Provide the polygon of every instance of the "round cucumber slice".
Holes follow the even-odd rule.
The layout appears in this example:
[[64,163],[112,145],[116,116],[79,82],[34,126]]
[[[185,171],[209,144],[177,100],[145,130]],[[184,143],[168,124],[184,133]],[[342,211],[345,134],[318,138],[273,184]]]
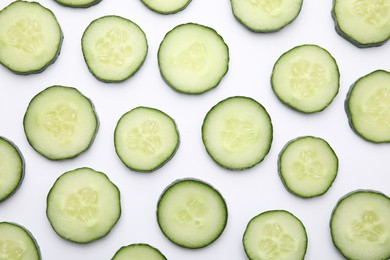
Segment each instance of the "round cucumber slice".
[[143,30],[134,22],[120,16],[113,15],[109,15],[98,18],[91,22],[85,30],[82,37],[82,50],[85,62],[91,73],[99,80],[103,82],[122,82],[134,75],[142,66],[146,58],[148,50],[148,44],[146,36]]
[[15,1],[0,11],[0,63],[13,72],[19,74],[29,74],[42,72],[44,70],[55,61],[60,53],[63,37],[63,33],[54,13],[50,10],[37,2],[19,1]]
[[252,98],[241,96],[235,96],[224,99],[211,108],[204,119],[202,127],[202,139],[207,152],[216,163],[230,170],[241,170],[250,168],[261,162],[270,151],[273,135],[273,129],[271,119],[265,108],[259,103]]
[[130,259],[143,260],[166,260],[167,258],[156,248],[148,244],[141,243],[139,244],[132,244],[125,246],[121,247],[115,254],[112,259],[113,260],[126,260]]
[[356,46],[361,48],[379,46],[388,41],[390,37],[390,1],[374,0],[334,0],[331,14],[335,24],[336,32],[344,38]]
[[1,259],[5,259],[32,260],[41,260],[41,255],[39,246],[36,240],[29,230],[19,224],[10,222],[0,222],[0,253]]
[[309,198],[320,196],[327,192],[333,183],[337,175],[338,169],[338,158],[336,154],[329,144],[324,139],[311,136],[302,136],[288,142],[279,154],[278,165],[279,176],[287,190],[300,197]]
[[58,3],[64,6],[76,8],[85,8],[90,7],[97,4],[101,2],[103,0],[54,0]]
[[188,6],[191,1],[192,0],[141,0],[149,9],[155,12],[162,14],[173,14],[183,10]]
[[243,245],[246,254],[250,260],[269,259],[292,260],[303,260],[306,254],[308,241],[306,230],[302,222],[295,216],[291,213],[285,210],[271,210],[262,213],[252,218],[247,225],[246,229],[243,236]]
[[192,23],[185,23],[177,26],[167,33],[164,38],[159,47],[158,54],[158,62],[161,75],[168,85],[178,92],[188,94],[200,94],[210,90],[218,86],[220,82],[228,71],[229,57],[229,51],[228,47],[221,36],[213,29],[203,25]]
[[370,190],[355,190],[343,196],[337,203],[333,210],[330,222],[330,229],[333,243],[342,255],[348,259],[365,260],[390,259],[390,198],[381,192]]
[[180,138],[175,121],[169,116],[160,110],[148,107],[137,107],[124,114],[119,120],[115,129],[114,138],[114,143],[116,152],[122,162],[129,168],[136,171],[145,172],[151,172],[161,167],[172,158],[179,146]]
[[281,55],[274,65],[271,78],[272,88],[277,97],[285,104],[295,110],[305,113],[313,113],[321,111],[328,107],[336,96],[339,90],[340,73],[336,61],[328,51],[318,45],[305,44],[293,48]]
[[230,0],[233,14],[236,19],[244,26],[248,29],[255,32],[263,32],[263,33],[279,31],[280,30],[295,20],[299,14],[304,0],[291,0],[287,1],[283,0]]
[[19,149],[14,143],[9,140],[5,138],[0,136],[0,198],[0,202],[4,201],[13,195],[21,185],[25,174],[25,162],[22,154]]
[[375,143],[389,143],[390,141],[390,71],[376,70],[360,78],[353,83],[347,94],[345,102],[345,108],[349,123],[354,132],[367,141]]
[[77,243],[89,243],[104,237],[110,232],[120,218],[121,210],[120,192],[116,185],[110,181],[106,174],[94,170],[90,168],[84,167],[63,173],[56,181],[50,190],[47,197],[47,206],[46,211],[47,217],[54,231],[61,237],[67,240]]
[[221,194],[211,185],[200,180],[187,178],[178,180],[169,185],[162,193],[158,202],[157,209],[157,216],[158,224],[164,235],[172,242],[182,247],[194,249],[202,248],[208,246],[220,237],[226,227],[228,214],[226,204]]
[[38,93],[30,102],[25,113],[23,124],[25,133],[29,143],[36,151],[45,157],[52,160],[60,160],[72,158],[84,152],[91,146],[98,129],[98,119],[91,101],[75,88],[64,86],[51,86]]

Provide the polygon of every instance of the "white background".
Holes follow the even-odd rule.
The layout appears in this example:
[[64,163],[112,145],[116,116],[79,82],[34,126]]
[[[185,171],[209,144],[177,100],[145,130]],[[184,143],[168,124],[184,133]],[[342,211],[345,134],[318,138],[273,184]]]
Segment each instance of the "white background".
[[[25,178],[19,190],[10,198],[0,204],[0,221],[11,221],[21,224],[31,231],[39,244],[43,259],[95,259],[110,259],[121,246],[133,243],[147,243],[159,249],[169,259],[246,259],[241,240],[247,223],[254,216],[264,211],[274,209],[285,209],[297,216],[305,225],[309,239],[306,259],[343,259],[332,245],[329,228],[329,219],[333,208],[339,198],[354,189],[374,189],[390,195],[390,144],[371,144],[352,133],[344,109],[344,101],[350,85],[360,77],[377,69],[390,70],[390,43],[375,48],[359,49],[342,38],[335,32],[331,14],[331,1],[305,0],[300,14],[294,22],[278,32],[265,34],[251,32],[234,20],[229,0],[193,0],[185,10],[177,14],[166,16],[152,12],[138,0],[104,0],[97,5],[87,9],[74,9],[61,6],[51,0],[38,0],[41,4],[51,9],[56,15],[64,33],[64,40],[60,56],[57,61],[40,74],[26,76],[16,75],[0,66],[0,135],[13,141],[20,149],[25,159],[26,167]],[[47,193],[56,179],[63,173],[79,167],[89,167],[106,173],[121,191],[122,214],[118,223],[106,237],[90,244],[80,245],[63,240],[51,228],[45,214]],[[74,86],[93,101],[100,120],[100,127],[95,140],[90,149],[79,157],[64,161],[51,161],[38,154],[29,146],[23,131],[22,120],[29,101],[40,91],[51,85]],[[250,96],[258,101],[269,111],[274,127],[274,138],[270,152],[263,162],[251,169],[239,172],[225,170],[214,163],[206,153],[201,140],[201,124],[206,113],[214,104],[227,97],[235,95]],[[225,39],[230,51],[229,71],[217,88],[201,95],[191,96],[175,92],[165,84],[160,75],[157,64],[158,47],[165,34],[176,25],[187,22],[195,22],[212,27]],[[228,224],[221,237],[207,248],[195,250],[184,249],[173,244],[164,237],[157,224],[155,214],[157,200],[164,188],[177,178],[194,177],[208,182],[217,188],[225,198],[229,211]],[[341,73],[340,90],[334,101],[325,111],[310,115],[301,114],[286,107],[275,96],[270,87],[270,76],[274,62],[284,52],[295,46],[308,43],[316,44],[328,50],[336,59]],[[134,21],[145,31],[149,45],[148,55],[142,68],[130,80],[117,84],[108,84],[97,81],[89,72],[83,60],[80,41],[83,31],[92,20],[107,14],[119,15]],[[125,167],[116,156],[113,143],[113,132],[117,121],[124,112],[141,105],[160,109],[175,119],[180,132],[181,144],[175,156],[162,168],[150,174],[133,172]],[[311,199],[301,199],[287,192],[277,173],[277,157],[283,146],[290,140],[303,135],[313,135],[326,139],[339,157],[340,163],[338,175],[331,189],[323,196]],[[9,4],[11,0],[1,0],[0,9]]]

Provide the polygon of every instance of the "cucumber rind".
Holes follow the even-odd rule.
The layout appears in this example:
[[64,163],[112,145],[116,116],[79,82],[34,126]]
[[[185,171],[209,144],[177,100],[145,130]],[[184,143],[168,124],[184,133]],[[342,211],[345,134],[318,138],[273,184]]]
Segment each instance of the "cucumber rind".
[[186,0],[182,5],[174,7],[175,8],[167,8],[165,9],[156,5],[154,5],[151,1],[145,0],[141,0],[141,1],[146,7],[155,12],[161,14],[165,15],[174,14],[184,10],[190,3],[193,0]]
[[123,246],[117,250],[112,259],[113,260],[138,259],[141,260],[165,260],[167,259],[162,253],[160,250],[149,244],[145,243],[135,243],[129,245]]
[[[8,228],[14,229],[18,232],[25,237],[25,238],[30,244],[29,248],[24,248],[25,252],[25,253],[29,254],[29,260],[41,260],[42,258],[41,254],[40,247],[36,239],[30,231],[25,227],[20,224],[14,222],[2,221],[4,222],[0,222],[0,238],[6,238],[10,235],[6,234],[2,234],[2,230],[1,230],[4,226],[8,226]],[[9,259],[7,258],[7,254],[11,253],[12,249],[16,250],[14,248],[8,249],[6,245],[2,245],[2,249],[1,247],[0,252],[5,258],[3,259]],[[18,239],[17,243],[21,243],[23,241],[19,240]],[[12,258],[8,258],[10,259],[14,259],[13,256],[9,256]],[[14,241],[5,241],[11,243]],[[1,252],[4,250],[6,252]],[[7,251],[7,249],[9,250],[11,251]]]
[[[21,187],[25,174],[25,161],[24,157],[22,153],[16,144],[10,140],[4,137],[0,136],[0,146],[4,145],[1,143],[4,143],[9,148],[14,151],[13,152],[15,159],[18,160],[19,168],[18,174],[17,181],[8,191],[2,195],[0,193],[0,203],[8,199],[13,195],[15,194],[17,190]],[[2,176],[3,182],[2,180],[2,185],[4,185],[4,179]]]
[[[390,80],[390,72],[382,69],[378,69],[371,72],[358,78],[355,82],[353,82],[348,91],[344,103],[344,109],[347,116],[349,125],[353,132],[362,138],[362,139],[372,143],[378,144],[383,143],[390,143],[390,134],[386,137],[378,137],[371,134],[370,136],[363,132],[364,130],[356,125],[356,119],[354,119],[360,115],[354,115],[353,109],[351,107],[352,100],[354,97],[354,93],[356,93],[360,84],[363,85],[365,81],[370,79],[370,77],[381,74],[385,74]],[[377,126],[373,128],[377,130],[380,128]],[[372,122],[369,124],[364,124],[369,126],[373,124]],[[390,128],[386,130],[389,131]],[[390,91],[390,88],[386,88],[389,89]]]
[[103,0],[86,0],[82,3],[72,3],[72,1],[66,0],[55,0],[57,3],[61,5],[66,7],[77,8],[88,8],[93,6],[96,5],[102,1]]
[[[329,224],[329,227],[333,245],[341,255],[348,259],[361,260],[374,260],[379,259],[384,260],[390,258],[390,226],[388,222],[390,214],[390,198],[380,191],[369,189],[358,189],[349,192],[342,196],[337,202],[332,211]],[[338,216],[342,213],[352,215],[357,218],[358,212],[340,212],[340,209],[350,200],[357,200],[359,196],[369,196],[373,199],[387,201],[386,207],[388,212],[381,216],[383,223],[387,223],[387,228],[385,227],[382,234],[388,238],[382,243],[386,243],[383,248],[387,248],[387,252],[383,253],[383,255],[373,255],[371,256],[366,252],[370,250],[378,252],[379,248],[374,246],[372,241],[360,242],[358,246],[351,245],[351,244],[342,246],[342,243],[352,243],[357,240],[350,238],[345,232],[341,232],[340,228],[336,227],[337,218],[346,218],[343,216]],[[342,221],[342,225],[343,229],[347,229],[346,225],[352,221],[350,216],[349,218]],[[358,203],[356,207],[360,214],[365,205]],[[366,207],[369,209],[375,208],[374,203],[373,201]],[[354,246],[353,250],[344,248],[347,246]],[[387,210],[382,207],[385,205],[381,205],[379,210]],[[366,226],[374,227],[372,223]],[[378,215],[377,211],[375,215]],[[377,204],[376,208],[378,208]]]
[[[285,144],[278,156],[278,172],[284,186],[290,193],[299,197],[304,198],[311,198],[321,196],[325,194],[331,187],[335,180],[337,176],[339,161],[337,155],[333,149],[327,141],[321,138],[313,136],[302,136],[291,140]],[[310,192],[306,192],[301,189],[303,187],[298,187],[290,183],[288,173],[285,175],[283,164],[284,162],[284,157],[286,153],[289,149],[294,149],[292,146],[298,142],[308,140],[314,141],[322,146],[322,151],[326,151],[328,155],[327,157],[332,160],[335,164],[333,169],[328,169],[328,178],[320,179],[326,181],[326,184],[322,184],[319,188]],[[328,165],[329,164],[323,163],[321,168],[326,170]],[[320,156],[319,160],[323,159],[325,156]]]
[[[212,185],[200,179],[187,177],[187,178],[177,179],[166,187],[161,194],[158,200],[156,214],[158,225],[165,237],[173,243],[181,247],[191,249],[198,249],[207,247],[216,241],[223,233],[226,227],[228,220],[228,210],[226,202],[221,193]],[[210,195],[217,199],[211,204],[218,204],[213,207],[207,206],[208,210],[213,210],[218,207],[220,216],[217,216],[220,223],[213,223],[216,225],[207,225],[207,231],[213,230],[212,233],[208,232],[203,239],[195,238],[197,230],[193,228],[188,228],[188,225],[176,226],[175,228],[178,229],[182,228],[187,229],[186,233],[178,234],[173,231],[166,228],[166,225],[172,225],[172,223],[165,223],[168,221],[174,221],[172,215],[167,216],[167,212],[163,212],[166,205],[173,204],[165,201],[168,200],[172,200],[172,196],[176,196],[183,201],[182,197],[188,197],[185,191],[180,193],[180,187],[184,185],[197,186],[204,191],[203,192],[197,191],[193,191],[188,195],[193,196],[198,196],[202,194],[206,194],[206,189],[209,198],[204,202],[210,204]],[[205,211],[208,213],[208,220],[213,217],[215,217],[215,213]],[[199,204],[196,204],[195,210],[199,210]],[[187,205],[180,205],[181,209]],[[179,188],[179,191],[174,190]],[[192,227],[195,224],[191,224]]]

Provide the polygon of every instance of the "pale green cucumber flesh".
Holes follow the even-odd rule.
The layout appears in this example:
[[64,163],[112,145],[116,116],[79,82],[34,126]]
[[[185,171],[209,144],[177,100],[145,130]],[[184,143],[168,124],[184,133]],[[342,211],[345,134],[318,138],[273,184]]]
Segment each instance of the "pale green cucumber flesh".
[[279,31],[280,30],[295,20],[300,13],[303,2],[302,0],[288,0],[290,1],[282,0],[230,0],[233,15],[240,23],[248,29],[255,32],[263,32],[263,33]]
[[101,2],[103,0],[54,0],[58,3],[64,6],[76,8],[85,8],[90,7],[97,4]]
[[159,46],[158,55],[158,63],[161,74],[166,83],[176,91],[187,94],[200,94],[208,91],[218,86],[228,70],[229,62],[229,51],[228,47],[221,36],[213,29],[203,25],[192,23],[185,23],[177,26],[167,33]]
[[348,91],[345,103],[345,108],[351,128],[361,137],[369,142],[378,143],[386,143],[390,142],[390,71],[377,70],[363,76],[354,82]]
[[385,260],[390,259],[390,198],[384,194],[378,191],[368,190],[356,190],[344,195],[337,203],[333,210],[330,222],[330,228],[333,244],[346,259],[364,260]]
[[4,201],[13,195],[21,185],[24,178],[25,172],[25,162],[22,154],[18,147],[14,143],[9,140],[5,138],[0,136],[0,202]]
[[292,48],[280,56],[274,65],[271,77],[272,88],[277,97],[286,105],[295,110],[305,113],[313,113],[322,111],[330,105],[338,93],[339,89],[340,74],[336,61],[328,51],[317,45],[306,44]]
[[41,260],[41,254],[39,246],[37,242],[31,232],[24,227],[19,224],[11,222],[0,222],[0,253],[1,259],[5,259],[32,260]]
[[161,195],[157,207],[157,218],[160,229],[167,238],[174,243],[182,247],[195,249],[205,247],[211,244],[220,237],[226,227],[228,215],[227,206],[221,194],[212,186],[200,180],[194,179],[180,179],[168,186]]
[[274,259],[283,260],[303,260],[306,254],[308,239],[305,227],[301,221],[295,216],[289,212],[284,210],[271,210],[262,213],[252,218],[248,223],[242,239],[244,249],[247,256],[250,260]]
[[332,148],[324,139],[311,136],[302,136],[288,142],[279,154],[278,165],[279,174],[286,189],[297,196],[305,198],[311,198],[316,196],[320,196],[327,192],[333,183],[337,175],[338,169],[338,157]]
[[123,17],[115,15],[109,15],[98,18],[91,22],[85,30],[82,37],[82,51],[87,66],[90,72],[99,80],[105,82],[121,82],[133,76],[142,66],[146,58],[148,51],[148,44],[146,36],[144,32],[136,23]]
[[183,10],[184,9],[188,6],[191,1],[192,0],[141,0],[145,5],[146,6],[153,11],[162,14],[173,14]]
[[390,1],[374,0],[334,0],[333,2],[332,15],[337,33],[353,44],[360,48],[379,46],[388,41],[390,37]]
[[179,133],[175,121],[167,114],[155,108],[145,107],[140,106],[133,109],[124,114],[118,121],[114,134],[114,143],[116,152],[121,161],[129,168],[136,171],[145,172],[151,172],[161,167],[173,157],[179,145],[180,141]]
[[63,173],[54,183],[47,196],[47,206],[46,211],[47,217],[52,227],[57,234],[64,239],[77,243],[89,243],[104,237],[109,233],[116,224],[121,215],[121,207],[120,192],[116,185],[109,179],[105,173],[99,172],[89,168],[85,167]]
[[132,244],[125,246],[121,247],[115,254],[112,259],[113,260],[126,260],[130,259],[141,260],[166,260],[167,258],[156,248],[148,244],[140,243],[138,244]]
[[36,151],[45,157],[52,160],[60,160],[72,158],[84,152],[91,146],[98,129],[98,119],[93,105],[90,99],[86,98],[77,88],[55,85],[57,86],[51,86],[38,93],[30,102],[25,113],[23,124],[25,133],[29,143]]
[[264,159],[270,150],[273,136],[273,129],[271,119],[267,111],[262,105],[252,98],[241,96],[234,96],[222,100],[210,109],[204,119],[202,127],[202,139],[207,152],[215,162],[225,168],[233,170],[241,170],[253,167]]
[[53,12],[37,2],[15,1],[0,11],[0,63],[13,72],[19,74],[29,74],[42,72],[44,70],[55,61],[60,53],[63,38],[63,34],[60,26]]

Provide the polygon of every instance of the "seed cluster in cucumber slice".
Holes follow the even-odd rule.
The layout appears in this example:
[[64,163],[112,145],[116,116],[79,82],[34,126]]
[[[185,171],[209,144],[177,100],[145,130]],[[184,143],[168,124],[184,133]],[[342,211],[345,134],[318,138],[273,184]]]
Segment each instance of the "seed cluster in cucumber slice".
[[76,8],[85,8],[90,7],[97,4],[101,2],[103,0],[54,0],[58,3],[64,6]]
[[0,63],[12,71],[18,74],[29,74],[42,72],[44,70],[57,59],[61,49],[63,37],[62,30],[53,12],[49,9],[37,2],[19,1],[15,1],[0,11]]
[[148,244],[143,243],[139,243],[137,244],[132,244],[125,246],[121,247],[115,254],[112,259],[113,260],[126,260],[130,259],[143,260],[166,260],[167,258],[156,248]]
[[173,14],[179,12],[183,10],[190,4],[191,0],[141,0],[145,6],[146,6],[153,11],[162,14]]

